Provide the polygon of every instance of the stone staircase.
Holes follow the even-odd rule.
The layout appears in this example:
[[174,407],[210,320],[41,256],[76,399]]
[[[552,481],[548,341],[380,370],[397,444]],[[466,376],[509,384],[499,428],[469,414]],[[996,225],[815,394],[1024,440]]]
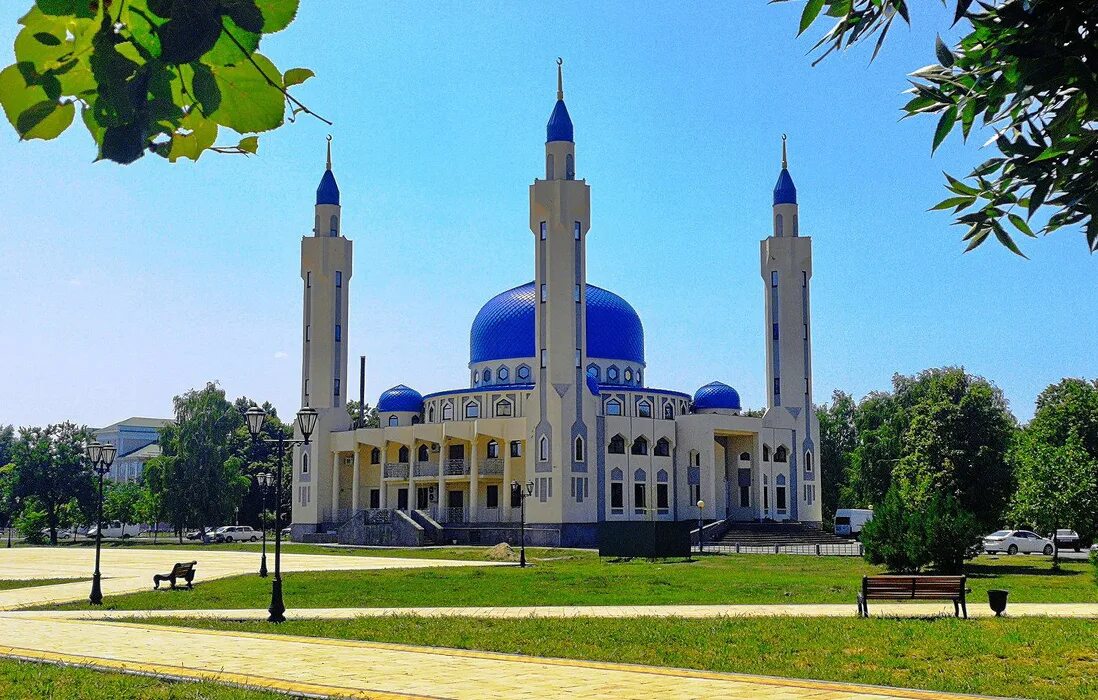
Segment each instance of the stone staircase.
[[707,541],[704,545],[722,552],[753,553],[789,553],[857,556],[861,554],[861,545],[856,541],[840,537],[816,528],[798,523],[729,523],[727,529],[711,541]]

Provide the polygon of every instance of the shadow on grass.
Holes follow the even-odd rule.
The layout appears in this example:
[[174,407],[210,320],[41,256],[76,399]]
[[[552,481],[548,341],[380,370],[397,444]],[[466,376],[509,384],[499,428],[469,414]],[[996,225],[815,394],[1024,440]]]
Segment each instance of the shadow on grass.
[[1086,572],[1067,569],[1062,566],[1059,570],[1052,569],[1050,563],[1043,566],[1009,565],[1004,566],[998,565],[993,566],[977,564],[969,564],[965,566],[964,573],[970,578],[987,578],[992,579],[1010,575],[1039,576],[1066,577],[1081,575]]

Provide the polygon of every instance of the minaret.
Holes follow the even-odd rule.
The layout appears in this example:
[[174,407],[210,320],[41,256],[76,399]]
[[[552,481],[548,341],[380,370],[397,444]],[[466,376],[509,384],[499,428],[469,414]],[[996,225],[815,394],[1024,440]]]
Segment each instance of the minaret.
[[537,298],[535,317],[538,360],[535,415],[539,418],[527,452],[534,479],[552,479],[551,498],[546,504],[532,498],[531,518],[567,523],[580,516],[563,510],[577,505],[564,499],[569,473],[586,471],[593,458],[590,438],[594,437],[595,402],[586,389],[582,370],[586,363],[586,295],[585,240],[590,224],[590,188],[584,180],[576,180],[574,129],[564,100],[561,58],[557,60],[557,100],[547,125],[544,179],[536,179],[530,189],[530,226],[535,242],[535,291]]
[[301,403],[317,410],[319,415],[312,441],[307,450],[297,449],[294,456],[294,472],[293,515],[295,524],[328,522],[335,517],[335,507],[331,506],[332,460],[329,444],[331,432],[349,429],[351,420],[345,408],[348,375],[348,314],[349,284],[352,273],[352,242],[342,235],[340,194],[332,169],[331,140],[328,136],[326,168],[316,192],[313,235],[301,238],[301,276],[303,287],[302,370]]

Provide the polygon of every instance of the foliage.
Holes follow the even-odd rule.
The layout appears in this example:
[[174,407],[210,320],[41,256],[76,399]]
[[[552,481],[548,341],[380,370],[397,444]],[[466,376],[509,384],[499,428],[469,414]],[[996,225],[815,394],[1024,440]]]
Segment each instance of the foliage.
[[372,406],[367,402],[364,408],[364,418],[361,422],[359,419],[359,402],[356,400],[350,400],[346,402],[346,410],[352,419],[354,428],[376,428],[381,427],[379,414],[376,407]]
[[[282,422],[272,404],[265,402],[260,406],[266,414],[258,439],[253,441],[247,426],[243,423],[234,430],[231,437],[231,453],[239,458],[249,482],[249,486],[240,503],[238,517],[240,522],[258,528],[262,526],[261,511],[263,507],[263,494],[256,477],[260,473],[278,474],[278,450],[276,441],[279,434],[289,437],[293,435],[293,426]],[[288,495],[291,491],[293,470],[289,468],[291,451],[287,445],[283,468],[283,491],[284,497],[282,522],[288,521],[291,505]],[[251,406],[260,405],[245,396],[234,400],[234,407],[242,416]],[[273,486],[267,500],[269,509],[275,501]]]
[[9,424],[0,426],[0,468],[6,465],[11,461],[12,455],[12,451],[15,439],[15,431],[13,426]]
[[981,530],[974,516],[962,507],[958,499],[948,492],[935,492],[920,505],[901,484],[894,484],[887,494],[883,503],[874,513],[874,518],[865,525],[862,534],[866,559],[871,563],[885,565],[889,571],[907,573],[918,572],[929,566],[947,573],[960,573],[964,560],[975,556]]
[[[72,125],[79,105],[81,120],[97,145],[98,158],[129,164],[149,150],[174,162],[181,158],[198,159],[205,150],[249,154],[258,151],[258,134],[283,125],[289,103],[291,121],[300,111],[316,116],[286,91],[314,75],[309,69],[295,68],[283,73],[257,49],[265,35],[284,30],[296,17],[298,0],[39,0],[19,21],[22,27],[14,43],[16,63],[0,71],[0,104],[21,139],[54,139]],[[223,127],[243,136],[234,146],[215,145]]]
[[119,520],[123,525],[141,522],[145,522],[141,506],[146,489],[134,482],[112,482],[104,492],[103,515],[106,521]]
[[850,468],[850,457],[857,446],[857,433],[854,419],[857,406],[852,396],[840,390],[834,390],[830,405],[816,406],[816,412],[820,427],[820,438],[819,457],[822,511],[823,522],[827,525],[833,523],[834,514],[840,503],[840,492],[846,484],[846,478]]
[[[44,427],[21,428],[13,449],[12,462],[15,466],[13,490],[14,496],[26,502],[33,498],[46,515],[47,526],[50,530],[50,543],[57,544],[56,532],[58,527],[78,514],[86,516],[94,512],[95,489],[92,472],[84,457],[84,446],[94,438],[86,427],[67,422]],[[77,514],[69,504],[75,500]]]
[[1098,585],[1098,551],[1091,551],[1089,558],[1091,563],[1093,567],[1093,571],[1095,584]]
[[[49,527],[49,523],[46,511],[39,506],[37,500],[33,499],[27,502],[15,521],[15,527],[27,544],[37,545],[44,544],[51,540],[42,532]],[[56,543],[55,533],[51,533],[54,543]]]
[[904,501],[899,485],[895,485],[890,488],[881,504],[875,508],[874,517],[863,526],[861,538],[864,546],[866,560],[873,564],[883,565],[891,572],[916,572],[923,564],[919,552],[920,544],[917,540],[919,528],[916,515]]
[[[996,133],[991,139],[1000,155],[986,160],[962,180],[946,175],[950,196],[933,209],[953,209],[958,224],[968,228],[963,237],[971,251],[992,235],[1012,252],[1022,255],[1007,227],[1032,238],[1069,226],[1081,226],[1091,253],[1098,250],[1098,227],[1093,220],[1098,207],[1098,68],[1093,41],[1098,28],[1098,3],[1072,0],[948,0],[955,9],[954,24],[966,19],[970,32],[951,48],[938,37],[935,48],[937,62],[911,74],[912,98],[903,108],[905,115],[938,114],[931,150],[935,150],[958,126],[966,142],[976,122]],[[807,0],[798,31],[803,34],[822,14],[834,19],[834,23],[813,48],[824,49],[817,62],[834,51],[875,38],[874,58],[897,16],[910,25],[909,0]],[[1045,225],[1034,225],[1031,218],[1045,204],[1052,212]]]

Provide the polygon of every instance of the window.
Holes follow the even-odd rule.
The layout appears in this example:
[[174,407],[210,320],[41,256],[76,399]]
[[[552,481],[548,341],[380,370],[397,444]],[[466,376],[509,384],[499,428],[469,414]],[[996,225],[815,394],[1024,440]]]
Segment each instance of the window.
[[542,302],[547,302],[547,284],[543,283],[540,286],[540,298]]
[[335,324],[335,341],[340,343],[342,339],[341,324]]
[[656,485],[657,505],[657,509],[661,512],[667,512],[669,508],[669,492],[667,483],[659,483]]
[[453,414],[454,408],[452,403],[448,402],[443,404],[442,411],[442,420],[444,421],[453,420]]
[[608,447],[608,453],[613,454],[625,454],[625,442],[623,437],[619,434],[611,438]]
[[418,448],[417,453],[417,460],[421,462],[427,462],[429,459],[429,449],[427,445],[423,444]]
[[581,237],[581,222],[577,221],[573,225],[574,239],[579,241]]
[[637,416],[644,418],[651,418],[652,414],[652,407],[650,402],[646,400],[643,400],[637,403]]
[[380,448],[375,447],[371,450],[370,457],[370,464],[375,465],[380,463]]
[[746,508],[750,506],[750,486],[739,486],[739,506],[742,508]]
[[575,440],[574,453],[576,462],[583,462],[585,459],[584,441],[582,436],[577,436]]
[[465,408],[465,419],[474,419],[479,417],[479,404],[474,401],[467,404]]
[[333,395],[337,397],[340,395],[340,379],[338,378],[334,378]]
[[638,385],[642,385],[643,383],[642,374],[642,370],[638,370],[636,374],[636,381]]
[[805,472],[809,474],[813,472],[814,465],[813,464],[813,457],[811,451],[806,451],[805,456]]
[[787,462],[787,449],[783,446],[779,446],[774,453],[774,462]]
[[506,382],[509,378],[509,370],[505,367],[500,367],[496,374],[497,378],[500,382]]
[[302,452],[301,459],[301,473],[305,474],[309,473],[309,452]]
[[740,453],[739,458],[742,461],[750,461],[751,457],[749,452],[744,452]]
[[549,442],[546,436],[543,435],[539,440],[539,451],[538,449],[539,460],[544,462],[549,460]]
[[780,378],[775,377],[774,382],[774,392],[775,396],[779,396],[781,392],[780,391]]
[[522,445],[521,441],[511,441],[510,446],[510,456],[514,458],[515,457],[520,457],[522,454]]
[[779,323],[772,323],[772,339],[776,341],[779,340]]
[[762,452],[762,457],[763,461],[770,461],[770,450],[769,446],[764,444]]
[[550,153],[546,157],[546,179],[550,180],[554,179],[554,155]]
[[571,154],[566,154],[566,179],[570,180],[574,179],[575,174],[574,169],[574,156]]
[[473,381],[474,385],[475,385],[479,384],[480,380],[480,373],[478,369],[476,372],[475,370],[473,377]]
[[665,457],[670,456],[670,441],[666,438],[660,438],[656,443],[654,451],[654,456],[663,456]]
[[540,356],[541,363],[541,367],[543,368],[547,367],[547,350],[543,348],[541,351],[541,358]]
[[335,281],[336,285],[335,284],[336,288],[342,288],[342,271],[336,271]]
[[631,369],[627,368],[624,373],[624,381],[628,383],[632,381],[633,377],[633,373]]
[[642,483],[634,483],[634,505],[635,513],[642,514],[646,509],[646,484]]
[[806,323],[804,324],[803,325],[803,338],[804,340],[808,340],[808,324]]
[[580,300],[580,288],[577,283],[574,287],[573,298],[574,296],[574,302],[578,303]]
[[419,415],[413,415],[411,421],[412,425],[416,425],[420,424],[421,420]]
[[435,419],[435,408],[434,404],[431,404],[428,409],[428,422],[434,423]]
[[518,368],[518,377],[523,380],[526,380],[530,378],[530,370],[529,366],[523,365]]
[[540,224],[540,239],[544,241],[547,239],[547,222],[543,221]]
[[674,417],[674,406],[672,402],[669,402],[664,404],[664,420],[672,420]]
[[498,485],[488,485],[486,491],[486,508],[490,509],[494,509],[498,508],[499,496],[499,489]]
[[622,414],[622,406],[621,402],[615,399],[612,399],[606,402],[606,409],[605,413],[608,415],[619,416]]
[[775,218],[775,236],[779,237],[783,236],[783,218],[782,214],[777,214]]
[[578,368],[581,366],[582,352],[580,348],[576,348],[574,356],[574,366]]
[[512,415],[512,405],[510,401],[502,400],[497,403],[495,411],[497,417],[508,417]]
[[372,509],[380,509],[380,489],[374,488],[370,490],[369,503],[369,507]]
[[399,425],[399,420],[397,416],[391,415],[388,420],[388,424],[391,428]]
[[700,467],[700,452],[696,452],[694,455],[694,466],[699,467]]
[[778,486],[776,489],[776,507],[779,512],[783,512],[787,509],[786,496],[786,486]]
[[771,287],[777,288],[778,284],[778,271],[771,271]]
[[587,375],[595,379],[596,381],[600,379],[600,373],[599,369],[597,365],[592,364],[587,367]]
[[614,367],[610,367],[607,371],[607,378],[611,381],[617,381],[619,376],[618,368]]
[[806,287],[807,285],[807,271],[802,271],[802,287]]
[[648,455],[648,442],[646,438],[641,436],[636,439],[632,445],[631,452],[634,455]]
[[401,446],[398,451],[398,463],[405,464],[409,462],[409,450],[407,446]]
[[311,271],[307,271],[306,282],[306,286],[307,288],[311,288]]
[[490,440],[487,444],[486,449],[488,459],[489,458],[499,458],[499,443],[495,440]]
[[813,505],[815,498],[815,489],[814,485],[806,484],[804,487],[804,499],[807,505]]
[[690,504],[695,506],[701,499],[700,484],[690,484]]
[[306,342],[310,342],[311,338],[311,324],[307,324],[305,330],[305,340]]
[[611,499],[610,497],[612,513],[613,512],[620,514],[623,510],[623,485],[620,481],[611,483]]
[[491,369],[487,368],[483,371],[482,378],[485,383],[490,383],[492,378],[492,373]]

